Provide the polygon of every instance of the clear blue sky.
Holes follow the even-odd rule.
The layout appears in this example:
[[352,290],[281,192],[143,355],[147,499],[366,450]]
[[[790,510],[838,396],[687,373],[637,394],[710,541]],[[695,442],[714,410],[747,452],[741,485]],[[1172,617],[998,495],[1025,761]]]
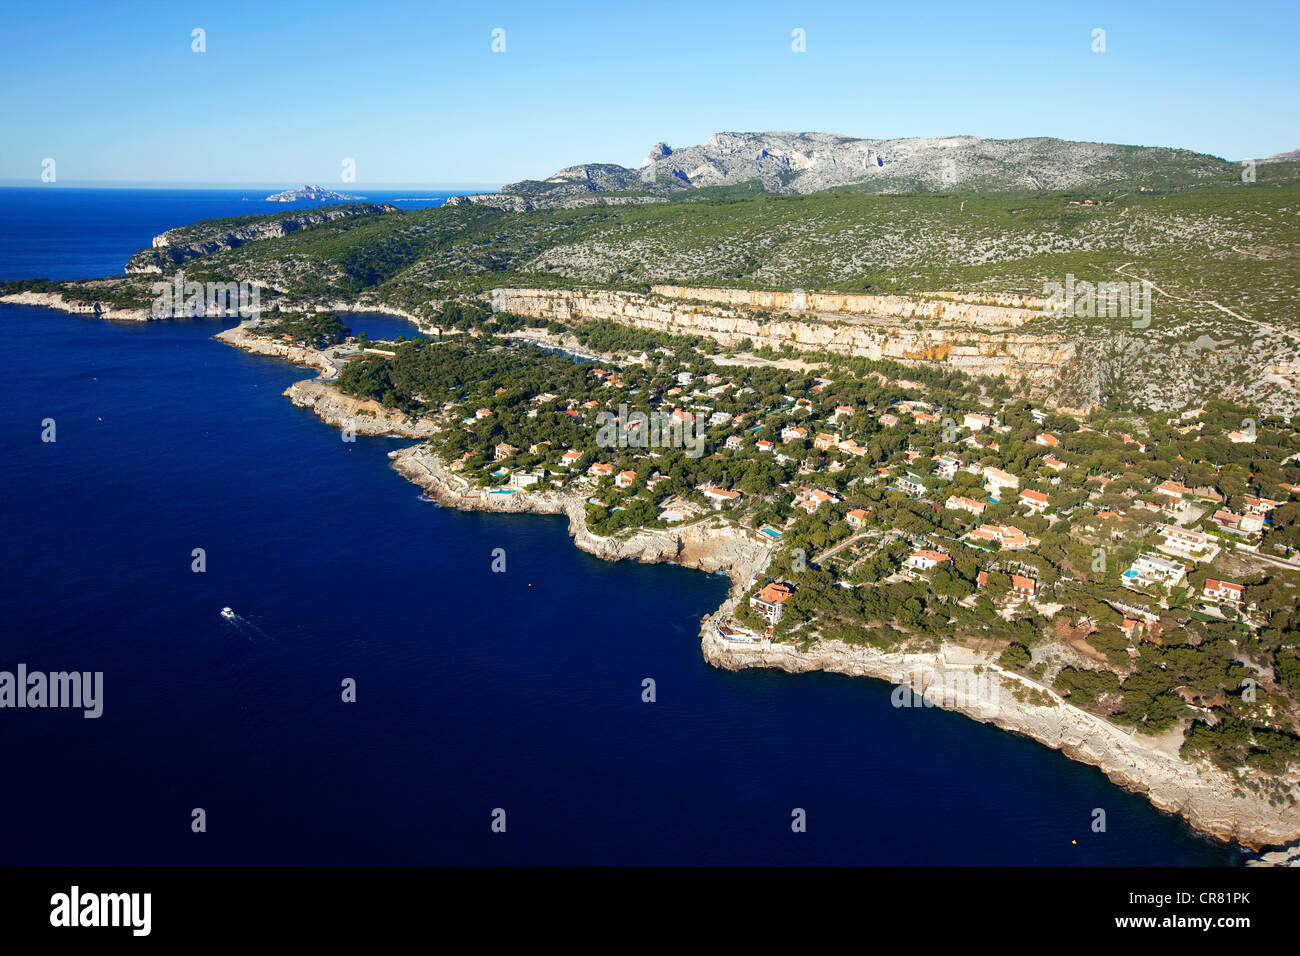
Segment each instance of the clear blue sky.
[[[460,3],[314,2],[10,2],[0,11],[0,180],[39,183],[42,159],[55,158],[59,182],[339,184],[342,159],[356,160],[356,184],[500,184],[589,160],[638,166],[653,142],[692,145],[721,130],[815,130],[874,137],[970,134],[988,137],[1055,136],[1069,139],[1186,147],[1237,160],[1300,148],[1300,72],[1297,68],[1300,2],[1151,3],[833,2]],[[191,30],[206,30],[206,53],[191,52]],[[791,52],[791,30],[806,30],[806,53]],[[493,54],[491,31],[506,30],[506,52]],[[1093,53],[1091,32],[1106,30],[1106,53]]]

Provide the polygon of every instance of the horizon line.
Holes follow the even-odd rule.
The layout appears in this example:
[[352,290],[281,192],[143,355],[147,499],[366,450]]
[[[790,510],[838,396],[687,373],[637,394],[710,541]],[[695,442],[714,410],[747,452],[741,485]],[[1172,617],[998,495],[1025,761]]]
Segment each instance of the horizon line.
[[47,183],[31,179],[0,178],[0,188],[46,188],[197,189],[269,189],[275,191],[291,190],[311,185],[337,192],[373,190],[415,190],[496,192],[505,184],[467,183],[427,183],[398,182],[352,183],[326,186],[320,183],[305,183],[285,187],[282,182],[260,181],[149,181],[121,180],[65,180]]

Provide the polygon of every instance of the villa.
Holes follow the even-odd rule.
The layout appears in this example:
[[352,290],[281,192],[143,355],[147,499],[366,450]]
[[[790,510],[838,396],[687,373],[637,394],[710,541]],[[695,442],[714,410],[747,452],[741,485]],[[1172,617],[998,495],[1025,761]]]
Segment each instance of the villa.
[[814,513],[822,504],[836,502],[840,500],[839,496],[821,489],[811,488],[800,488],[801,493],[796,499],[796,504],[801,507],[810,514]]
[[1020,503],[1029,507],[1032,512],[1041,513],[1048,507],[1049,501],[1048,495],[1034,490],[1022,490],[1019,495]]
[[1203,596],[1221,603],[1229,603],[1240,608],[1244,603],[1244,585],[1211,578],[1207,578],[1203,590]]
[[1013,489],[1019,486],[1019,477],[992,466],[984,467],[983,474],[986,480],[986,489],[992,494],[996,494],[1004,489]]
[[1264,524],[1264,518],[1257,514],[1238,514],[1226,508],[1215,512],[1211,519],[1214,523],[1227,530],[1248,534],[1262,531]]
[[1280,502],[1271,499],[1261,498],[1246,495],[1244,498],[1244,510],[1252,514],[1259,515],[1265,515],[1272,511],[1279,506]]
[[771,582],[749,599],[749,606],[767,622],[769,626],[773,627],[780,621],[783,611],[783,604],[794,594],[794,589],[791,585],[780,582]]
[[976,516],[982,515],[986,508],[986,504],[965,496],[950,496],[945,503],[945,508],[955,510],[965,510]]
[[1138,585],[1145,586],[1158,585],[1173,587],[1181,582],[1187,570],[1181,563],[1168,560],[1153,554],[1141,553],[1130,568],[1124,572],[1121,577],[1124,583],[1130,586]]
[[985,524],[969,533],[967,537],[979,542],[998,545],[1001,550],[1024,550],[1030,546],[1030,538],[1024,531],[1014,526],[1005,526]]
[[896,480],[896,487],[901,491],[911,497],[919,497],[925,493],[924,479],[913,473],[909,472]]
[[714,487],[710,487],[703,492],[705,498],[709,500],[715,510],[721,509],[723,505],[733,503],[741,498],[741,493],[736,491],[721,489]]
[[1209,536],[1204,533],[1183,528],[1173,525],[1161,524],[1156,529],[1165,539],[1158,547],[1165,552],[1192,560],[1202,560],[1213,555],[1206,552],[1212,550],[1216,553]]
[[[1019,601],[1032,601],[1036,596],[1037,582],[1034,578],[1014,573],[1010,575],[1012,584],[1010,593],[1011,599]],[[988,572],[983,570],[978,573],[977,582],[978,588],[986,587]]]
[[1163,495],[1172,499],[1181,500],[1187,493],[1187,489],[1180,483],[1168,479],[1153,490],[1157,494]]
[[945,480],[951,481],[956,475],[959,465],[958,460],[949,456],[942,456],[935,460],[937,465],[933,473]]
[[905,564],[912,572],[928,570],[941,564],[951,562],[951,556],[934,550],[925,549],[914,552],[906,559]]

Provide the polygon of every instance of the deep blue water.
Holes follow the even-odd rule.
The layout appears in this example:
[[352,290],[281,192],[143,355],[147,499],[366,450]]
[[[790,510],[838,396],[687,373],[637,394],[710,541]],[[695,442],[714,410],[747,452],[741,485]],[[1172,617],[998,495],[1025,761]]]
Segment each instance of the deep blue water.
[[[275,190],[246,188],[236,189],[151,190],[145,189],[92,189],[53,186],[0,188],[0,280],[23,278],[70,279],[120,274],[128,257],[137,250],[149,247],[152,237],[168,229],[200,219],[261,214],[322,205],[316,202],[268,203],[263,200]],[[454,192],[419,189],[373,191],[340,187],[337,191],[365,196],[368,201],[389,202],[401,208],[421,208],[438,205]]]
[[[401,442],[359,438],[354,445],[279,394],[302,370],[212,342],[219,321],[113,324],[36,309],[0,306],[10,362],[0,382],[4,442],[0,668],[104,671],[104,716],[88,721],[74,711],[0,710],[5,772],[0,794],[0,863],[99,864],[184,863],[1226,864],[1238,858],[1086,768],[1034,743],[940,710],[891,708],[888,684],[833,675],[715,671],[699,656],[697,621],[724,599],[726,580],[675,567],[603,563],[572,548],[561,518],[462,514],[433,507],[389,468],[385,454]],[[0,189],[5,225],[0,274],[63,276],[111,271],[158,230],[215,210],[211,196],[49,193],[49,204]],[[1107,833],[1088,829],[1094,807],[1107,809]],[[208,833],[189,831],[194,807],[207,811]],[[808,811],[808,832],[790,832],[794,807]],[[341,703],[340,682],[357,680],[358,702]],[[493,808],[506,809],[507,833],[490,832]],[[206,549],[207,573],[191,572],[192,548]],[[657,681],[658,702],[640,701],[644,677]],[[507,572],[490,571],[494,548],[506,549]],[[57,442],[39,440],[44,418],[56,420]],[[219,618],[223,604],[245,616],[238,627]]]

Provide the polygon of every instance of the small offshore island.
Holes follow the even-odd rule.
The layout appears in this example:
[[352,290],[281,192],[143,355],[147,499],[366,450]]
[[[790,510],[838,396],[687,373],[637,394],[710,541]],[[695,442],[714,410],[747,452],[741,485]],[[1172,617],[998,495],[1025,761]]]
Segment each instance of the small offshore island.
[[[1247,292],[1227,267],[1186,284],[1181,259],[1201,242],[1218,250],[1225,185],[1131,197],[1122,181],[1096,202],[1051,192],[1037,197],[754,196],[746,190],[680,201],[615,180],[608,204],[573,174],[432,210],[402,211],[375,204],[212,221],[172,230],[132,258],[120,279],[0,284],[0,300],[120,320],[149,320],[154,281],[199,289],[195,314],[231,315],[211,288],[252,282],[262,295],[257,313],[215,337],[226,344],[316,370],[284,395],[347,434],[402,436],[415,443],[390,454],[393,467],[444,507],[566,516],[576,546],[608,560],[666,561],[730,576],[729,598],[701,623],[701,652],[715,667],[829,671],[893,682],[896,706],[942,706],[1056,748],[1207,834],[1260,851],[1300,840],[1300,436],[1297,339],[1285,320],[1250,317],[1267,313],[1293,278],[1275,254]],[[822,254],[828,242],[790,252],[806,222],[833,233],[837,215],[854,231],[902,218],[943,219],[942,237],[997,226],[1010,238],[982,241],[1005,258],[977,280],[973,265],[863,286],[854,260]],[[1064,220],[1084,225],[1062,256],[1089,255],[1113,276],[1155,278],[1161,321],[1078,310],[1074,274],[1028,249]],[[1231,238],[1237,250],[1289,249],[1284,214],[1300,197],[1300,173],[1286,176],[1240,201],[1254,205]],[[347,312],[382,312],[411,320],[419,336],[375,343],[347,328]],[[756,221],[789,241],[773,252],[736,238]],[[948,262],[953,242],[908,252]],[[1061,277],[1067,295],[1039,291],[1043,274]]]
[[301,188],[287,190],[267,196],[265,202],[290,202],[307,201],[334,202],[364,200],[365,197],[345,194],[329,190],[317,185],[305,185]]

